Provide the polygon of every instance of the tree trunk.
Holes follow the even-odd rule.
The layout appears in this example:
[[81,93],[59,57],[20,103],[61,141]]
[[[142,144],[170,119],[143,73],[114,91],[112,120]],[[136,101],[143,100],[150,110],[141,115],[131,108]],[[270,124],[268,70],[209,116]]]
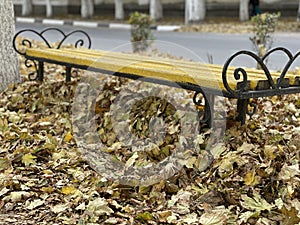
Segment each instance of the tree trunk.
[[150,17],[154,20],[158,20],[162,18],[163,16],[163,10],[161,2],[161,0],[150,0]]
[[185,23],[187,24],[191,22],[197,22],[202,21],[205,19],[206,13],[206,7],[205,0],[186,0],[185,5]]
[[32,8],[33,8],[32,4],[32,0],[23,0],[22,7],[22,16],[27,16],[31,14],[32,12]]
[[46,16],[48,17],[52,17],[53,13],[52,8],[51,0],[46,0]]
[[93,16],[94,14],[94,7],[93,0],[81,0],[81,14],[82,18],[89,18]]
[[245,21],[249,20],[249,1],[247,0],[240,0],[239,13],[240,21]]
[[300,22],[300,0],[299,1],[298,9],[297,18],[297,22]]
[[124,19],[124,11],[123,4],[123,0],[115,0],[115,19],[122,20]]
[[11,83],[15,83],[20,81],[19,66],[18,61],[18,57],[12,46],[12,40],[15,32],[14,19],[13,0],[0,0],[0,30],[1,28],[0,37],[0,91],[2,91]]

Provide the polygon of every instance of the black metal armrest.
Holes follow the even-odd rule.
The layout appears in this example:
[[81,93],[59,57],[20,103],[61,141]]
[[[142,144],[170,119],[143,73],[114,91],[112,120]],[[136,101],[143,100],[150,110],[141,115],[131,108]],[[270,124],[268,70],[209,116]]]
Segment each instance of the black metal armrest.
[[[25,66],[28,68],[34,67],[35,72],[30,72],[28,75],[29,80],[38,80],[42,81],[43,79],[44,68],[43,67],[44,62],[43,62],[38,59],[30,59],[26,57],[26,48],[33,48],[33,40],[41,41],[41,45],[47,48],[53,48],[60,49],[63,45],[67,44],[71,44],[76,48],[80,47],[84,47],[90,49],[92,44],[90,36],[85,32],[81,30],[76,30],[69,33],[66,33],[61,30],[57,28],[47,28],[40,32],[30,29],[25,29],[20,31],[16,33],[13,39],[13,47],[16,52],[21,55],[25,57]],[[51,34],[56,34],[58,39],[53,43],[50,42],[47,37]],[[66,68],[66,80],[70,82],[71,76],[71,68]],[[35,36],[32,39],[28,38],[28,35]]]

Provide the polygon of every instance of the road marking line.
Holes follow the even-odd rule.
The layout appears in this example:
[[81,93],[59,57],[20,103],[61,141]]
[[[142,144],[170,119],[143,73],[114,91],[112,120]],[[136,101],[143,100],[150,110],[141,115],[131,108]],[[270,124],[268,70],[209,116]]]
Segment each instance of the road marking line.
[[35,19],[33,18],[27,18],[17,17],[16,20],[16,22],[27,23],[34,23],[35,21]]
[[43,19],[42,22],[43,24],[54,25],[64,25],[64,21],[62,20],[47,19]]
[[74,21],[73,24],[74,26],[78,26],[89,27],[94,28],[98,27],[98,23],[96,22],[92,22],[78,21]]
[[180,28],[180,26],[170,25],[160,25],[162,26],[158,25],[156,29],[158,31],[173,31]]
[[131,29],[131,25],[129,24],[123,24],[115,23],[111,23],[110,25],[109,23],[109,28],[118,29],[127,29],[127,30]]

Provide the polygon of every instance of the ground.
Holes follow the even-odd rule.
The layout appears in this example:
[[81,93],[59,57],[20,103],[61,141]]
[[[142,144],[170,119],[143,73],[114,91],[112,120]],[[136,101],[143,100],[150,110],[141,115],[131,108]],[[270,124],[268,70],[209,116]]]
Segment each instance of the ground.
[[[127,93],[140,93],[144,84],[130,85],[131,89],[124,94],[121,89],[130,81],[94,74],[85,74],[96,79],[83,81],[82,72],[68,84],[63,81],[64,70],[60,67],[47,65],[45,82],[41,83],[27,80],[25,67],[22,63],[21,72],[24,76],[23,82],[10,87],[0,95],[0,224],[79,224],[83,225],[110,224],[201,224],[205,225],[238,224],[279,224],[291,225],[300,223],[299,143],[300,133],[300,94],[277,96],[254,100],[258,107],[258,112],[243,126],[231,119],[235,116],[235,102],[226,100],[222,105],[226,112],[226,131],[220,140],[217,132],[205,128],[193,139],[195,148],[184,149],[170,168],[175,171],[173,175],[159,174],[167,178],[151,184],[137,185],[135,179],[118,181],[109,179],[110,171],[102,168],[115,169],[114,174],[125,173],[130,179],[131,171],[158,162],[173,154],[177,143],[185,144],[189,137],[190,132],[185,140],[177,136],[181,128],[176,117],[172,105],[190,104],[189,93],[179,94],[172,89],[162,88],[165,92],[170,93],[177,101],[170,104],[155,98],[147,98],[146,104],[139,102],[131,112],[129,118],[133,132],[143,138],[147,133],[147,124],[152,116],[162,116],[166,122],[168,132],[165,139],[158,145],[153,145],[137,153],[133,153],[133,146],[122,143],[117,137],[110,114],[110,107],[116,98],[124,99],[124,107],[130,103]],[[90,90],[96,81],[103,85],[103,90],[96,98],[92,106],[86,103],[83,90]],[[78,119],[96,121],[94,131],[99,139],[95,142],[95,136],[82,132]],[[99,155],[104,156],[121,163],[116,163],[114,168],[106,167]],[[92,108],[94,115],[80,114],[80,109],[86,107]],[[103,143],[93,146],[83,144]]]

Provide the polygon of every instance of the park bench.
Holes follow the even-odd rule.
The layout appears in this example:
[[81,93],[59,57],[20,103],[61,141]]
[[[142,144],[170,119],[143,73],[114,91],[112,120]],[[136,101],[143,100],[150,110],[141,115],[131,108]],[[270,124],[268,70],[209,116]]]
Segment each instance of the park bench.
[[[15,35],[13,43],[14,49],[26,59],[25,64],[28,67],[34,66],[36,70],[36,76],[29,74],[29,79],[36,79],[42,81],[44,76],[44,63],[51,63],[61,65],[66,67],[66,81],[70,82],[72,68],[87,70],[96,71],[106,74],[133,79],[138,79],[142,78],[143,81],[165,85],[179,87],[194,92],[193,102],[198,106],[200,103],[197,97],[201,93],[205,100],[203,117],[201,121],[211,126],[212,124],[212,113],[214,112],[215,96],[221,96],[232,99],[237,99],[237,120],[244,124],[246,119],[247,114],[251,116],[255,113],[257,106],[249,100],[255,98],[296,93],[300,93],[300,76],[291,72],[290,73],[289,69],[300,53],[293,55],[289,50],[280,47],[271,50],[262,58],[258,57],[255,53],[248,51],[240,51],[228,58],[224,65],[207,64],[196,62],[136,55],[128,53],[109,52],[91,49],[91,40],[88,34],[83,31],[77,30],[67,34],[56,28],[49,28],[40,32],[28,29],[20,31]],[[265,64],[265,60],[274,52],[281,52],[287,56],[288,62],[281,72],[271,72]],[[255,60],[261,69],[254,69],[230,66],[233,60],[241,55],[245,55]],[[20,45],[18,42],[20,36],[25,35],[26,31],[36,35],[45,43],[45,48],[36,48],[29,39],[23,38]],[[53,31],[58,32],[63,38],[53,47],[45,37],[47,33]],[[74,48],[63,47],[72,36],[76,38]]]

